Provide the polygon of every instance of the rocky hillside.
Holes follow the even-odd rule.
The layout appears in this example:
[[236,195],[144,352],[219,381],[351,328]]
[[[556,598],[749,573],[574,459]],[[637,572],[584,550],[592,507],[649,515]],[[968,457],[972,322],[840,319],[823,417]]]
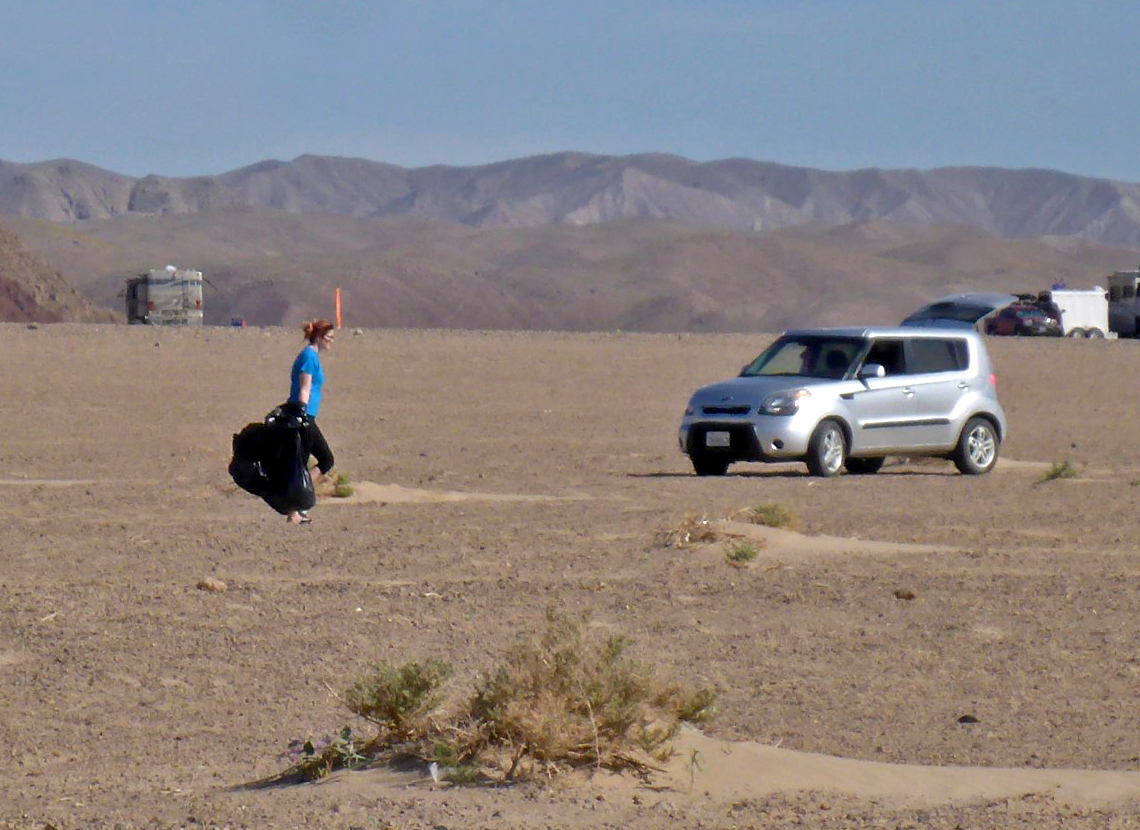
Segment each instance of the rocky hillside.
[[771,230],[812,223],[830,225],[881,220],[910,226],[959,225],[999,237],[1069,236],[1116,245],[1140,248],[1140,185],[1082,177],[1054,171],[964,168],[830,172],[743,159],[701,163],[668,155],[605,156],[563,152],[467,168],[438,166],[412,169],[358,159],[304,155],[290,162],[268,161],[219,175],[175,179],[154,175],[136,179],[71,160],[22,164],[0,162],[0,213],[67,222],[131,215],[164,215],[209,212],[243,206],[368,218],[407,214],[477,227],[536,227],[554,224],[591,225],[626,219],[666,219],[697,226],[749,230]]
[[5,227],[0,226],[0,322],[112,322],[122,317],[109,309],[95,307],[88,299],[81,295],[55,270],[42,260],[28,252],[17,236]]
[[632,220],[577,226],[557,224],[534,228],[474,228],[407,215],[377,219],[244,208],[157,216],[135,214],[66,225],[14,217],[7,219],[28,245],[96,304],[119,309],[125,277],[169,263],[201,269],[209,281],[203,297],[206,323],[226,324],[235,316],[257,325],[291,325],[307,317],[332,315],[335,289],[342,288],[346,322],[367,327],[664,331],[771,331],[794,325],[893,323],[934,297],[967,290],[1036,291],[1062,279],[1073,288],[1100,285],[1112,270],[1136,267],[1140,252],[1074,238],[1001,239],[957,226],[918,227],[893,223],[858,223],[835,227],[807,226],[761,232],[701,227],[676,222]]

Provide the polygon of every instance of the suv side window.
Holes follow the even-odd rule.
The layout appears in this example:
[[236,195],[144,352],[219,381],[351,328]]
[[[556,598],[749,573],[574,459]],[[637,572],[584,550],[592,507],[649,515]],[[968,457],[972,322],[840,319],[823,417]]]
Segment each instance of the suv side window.
[[966,340],[959,338],[916,338],[910,341],[910,368],[912,373],[939,373],[965,370],[968,366],[968,354]]
[[883,366],[887,376],[908,374],[904,345],[904,341],[900,339],[876,339],[872,344],[864,360],[864,365],[877,363]]

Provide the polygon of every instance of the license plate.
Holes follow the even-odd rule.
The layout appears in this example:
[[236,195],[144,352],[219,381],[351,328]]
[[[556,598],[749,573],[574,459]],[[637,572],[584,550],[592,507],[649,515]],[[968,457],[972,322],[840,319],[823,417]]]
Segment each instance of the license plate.
[[710,448],[714,447],[723,448],[730,447],[731,443],[731,436],[729,432],[723,431],[709,431],[705,437],[705,445]]

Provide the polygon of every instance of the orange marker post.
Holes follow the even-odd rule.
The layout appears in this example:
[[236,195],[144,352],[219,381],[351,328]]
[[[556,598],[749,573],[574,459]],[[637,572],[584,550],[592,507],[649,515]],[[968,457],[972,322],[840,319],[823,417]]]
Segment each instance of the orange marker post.
[[336,328],[342,328],[341,305],[341,290],[338,286],[335,290],[335,306]]

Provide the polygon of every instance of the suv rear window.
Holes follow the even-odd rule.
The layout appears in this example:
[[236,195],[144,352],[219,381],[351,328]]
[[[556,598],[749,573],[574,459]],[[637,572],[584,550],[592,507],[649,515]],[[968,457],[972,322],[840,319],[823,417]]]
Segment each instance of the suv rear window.
[[992,307],[977,305],[965,305],[953,302],[939,302],[919,310],[906,318],[903,322],[910,323],[928,320],[951,320],[966,323],[974,323],[993,311]]
[[960,338],[915,338],[910,341],[910,358],[908,362],[908,373],[933,373],[965,370],[968,366],[968,351],[966,341]]

